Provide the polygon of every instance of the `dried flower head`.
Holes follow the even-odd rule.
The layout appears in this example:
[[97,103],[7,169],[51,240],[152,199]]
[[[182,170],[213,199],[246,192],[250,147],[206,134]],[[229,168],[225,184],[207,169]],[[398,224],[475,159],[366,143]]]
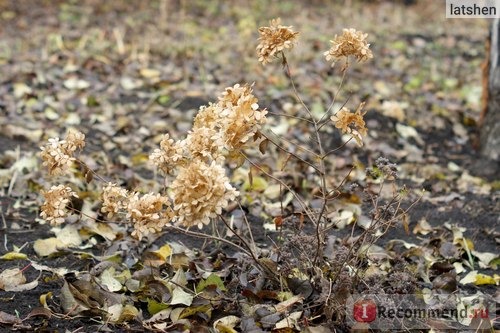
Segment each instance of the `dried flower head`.
[[169,134],[165,134],[162,139],[160,143],[160,148],[155,150],[150,154],[149,158],[159,169],[167,174],[171,172],[174,167],[183,162],[184,158],[184,148],[185,142],[181,141],[176,142],[170,138]]
[[63,141],[58,138],[50,138],[45,146],[41,147],[40,155],[43,161],[43,165],[47,167],[50,175],[59,175],[64,173],[68,169],[69,169],[75,160],[73,156],[74,152],[78,149],[82,149],[85,144],[84,140],[86,135],[76,130],[70,129],[67,134],[66,138]]
[[222,155],[223,141],[219,131],[206,127],[196,127],[190,132],[185,140],[185,146],[190,153],[192,158],[198,158],[208,162],[215,161],[221,164],[224,160],[224,156]]
[[178,224],[186,227],[190,227],[196,225],[200,228],[210,222],[210,219],[222,213],[222,209],[227,207],[229,201],[234,200],[238,193],[230,184],[223,167],[215,162],[208,164],[200,160],[193,160],[191,164],[181,169],[177,177],[173,182],[171,187],[172,191],[173,207]]
[[67,215],[67,207],[70,202],[71,197],[78,197],[76,193],[69,187],[62,185],[52,186],[49,191],[41,191],[41,192],[45,199],[45,201],[41,208],[40,216],[47,221],[52,225],[58,225],[64,223],[65,219]]
[[133,224],[134,230],[131,236],[141,239],[149,234],[156,233],[162,230],[166,224],[170,222],[173,216],[168,198],[160,195],[160,194],[149,193],[142,196],[135,192],[129,199],[126,209],[127,209],[127,218],[129,218]]
[[207,106],[201,106],[194,120],[193,129],[194,130],[201,127],[206,127],[212,129],[216,128],[220,118],[220,112],[221,110],[219,104],[210,104]]
[[229,108],[240,105],[245,104],[253,104],[258,102],[257,98],[252,94],[252,86],[247,84],[242,86],[240,84],[236,84],[232,87],[227,87],[224,92],[219,95],[218,100],[218,105],[222,108]]
[[296,42],[297,37],[299,33],[292,30],[292,26],[284,26],[280,24],[280,18],[271,20],[270,27],[260,27],[259,30],[260,35],[259,40],[260,42],[257,47],[258,60],[264,65],[272,61],[272,56],[276,57],[281,52],[285,49],[293,47]]
[[365,103],[361,103],[355,113],[352,113],[348,108],[344,107],[335,114],[330,119],[335,123],[335,127],[341,129],[342,132],[351,134],[357,142],[358,146],[362,146],[362,135],[367,135],[367,129],[363,117],[366,112],[362,112]]
[[66,149],[71,152],[75,152],[78,149],[82,150],[85,145],[85,135],[82,133],[74,129],[70,128],[67,133],[65,140],[66,140]]
[[128,204],[128,200],[129,194],[127,190],[115,184],[110,182],[103,188],[102,195],[102,205],[101,212],[107,213],[107,218],[111,218],[117,213],[121,210],[126,208]]
[[357,31],[352,28],[350,29],[343,29],[343,33],[340,37],[336,35],[334,39],[330,41],[332,45],[330,49],[324,53],[327,61],[333,60],[334,62],[344,57],[346,58],[352,55],[360,62],[374,57],[369,47],[371,45],[366,42],[366,38],[368,35],[360,31]]
[[229,152],[240,148],[260,129],[261,125],[265,123],[267,110],[258,110],[259,107],[257,98],[252,93],[252,89],[249,85],[241,86],[237,84],[227,89],[219,98],[219,103],[223,108],[221,112],[221,129],[223,136],[225,147]]

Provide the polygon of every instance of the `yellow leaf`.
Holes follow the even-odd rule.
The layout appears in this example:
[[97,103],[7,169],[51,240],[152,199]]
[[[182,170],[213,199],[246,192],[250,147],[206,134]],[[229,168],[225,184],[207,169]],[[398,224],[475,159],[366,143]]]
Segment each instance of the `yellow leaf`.
[[213,305],[208,304],[197,306],[192,306],[185,308],[182,312],[179,317],[179,319],[182,319],[187,318],[199,313],[203,313],[207,315],[210,319],[211,316],[212,306]]
[[471,239],[467,238],[464,238],[464,241],[466,242],[463,243],[464,247],[470,251],[474,250],[474,244]]
[[486,284],[490,285],[494,285],[499,281],[498,276],[498,275],[496,276],[497,278],[484,274],[478,274],[476,277],[476,281],[473,283],[476,285],[486,285]]
[[35,241],[33,246],[34,250],[39,257],[49,256],[50,255],[58,252],[59,250],[60,249],[65,248],[64,244],[58,239],[54,237],[50,237],[52,238],[44,239],[39,239]]
[[156,251],[152,251],[152,252],[157,254],[164,260],[166,260],[172,253],[172,249],[170,245],[168,244],[166,244]]
[[500,276],[496,274],[493,277],[485,274],[479,273],[476,271],[471,271],[463,278],[460,281],[461,284],[465,284],[472,283],[476,285],[494,285],[500,283]]
[[166,244],[159,249],[155,251],[149,251],[144,254],[142,260],[150,266],[157,267],[165,263],[167,260],[172,254],[172,249],[170,245]]
[[0,259],[7,260],[22,260],[27,259],[27,255],[23,253],[12,251],[1,256]]
[[51,293],[53,292],[50,292],[40,295],[39,300],[40,304],[45,308],[48,308],[47,300],[51,299],[53,294]]
[[154,315],[163,310],[167,309],[170,306],[167,304],[158,302],[152,298],[148,298],[147,301],[147,308],[150,315]]
[[262,177],[258,176],[257,177],[253,177],[252,182],[248,181],[244,182],[243,189],[246,191],[251,190],[259,192],[261,192],[265,191],[268,186],[268,185],[267,181]]
[[131,157],[131,161],[133,166],[139,166],[149,161],[149,155],[144,153],[138,153],[140,154],[136,154]]
[[161,74],[159,70],[151,68],[142,68],[140,71],[141,76],[142,76],[145,78],[152,78],[160,76],[160,74]]

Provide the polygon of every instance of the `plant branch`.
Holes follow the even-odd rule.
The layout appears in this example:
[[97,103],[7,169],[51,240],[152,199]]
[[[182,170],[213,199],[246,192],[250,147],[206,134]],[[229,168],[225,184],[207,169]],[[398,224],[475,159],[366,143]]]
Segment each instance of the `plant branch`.
[[314,169],[319,173],[322,174],[321,170],[315,165],[308,161],[302,158],[296,154],[290,151],[272,139],[267,135],[266,134],[261,132],[262,136],[264,136],[269,142],[275,146],[280,150],[292,156],[296,159],[305,164],[306,164]]
[[206,234],[200,232],[192,231],[188,229],[181,228],[177,226],[173,225],[167,225],[166,228],[170,228],[171,229],[185,234],[188,235],[200,238],[210,239],[222,242],[232,246],[250,257],[253,257],[253,254],[248,251],[248,250],[237,244],[231,241],[224,238]]
[[309,119],[302,117],[291,115],[286,114],[284,113],[280,113],[268,111],[268,114],[274,115],[280,117],[285,117],[299,120],[309,122],[307,123],[311,123],[313,122]]
[[240,151],[240,152],[245,159],[253,166],[268,177],[274,180],[279,184],[280,184],[290,192],[297,200],[303,210],[311,221],[311,222],[316,223],[316,221],[313,214],[307,206],[303,198],[302,198],[288,185],[284,182],[278,178],[274,176],[262,168],[254,162],[244,153]]

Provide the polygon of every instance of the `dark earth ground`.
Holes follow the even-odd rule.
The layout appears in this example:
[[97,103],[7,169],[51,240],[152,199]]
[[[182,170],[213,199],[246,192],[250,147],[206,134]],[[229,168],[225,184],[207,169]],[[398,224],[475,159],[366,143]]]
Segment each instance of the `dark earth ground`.
[[[462,126],[467,131],[458,135],[453,127],[465,118],[478,118],[478,110],[460,99],[458,104],[465,109],[460,111],[462,114],[447,116],[419,113],[436,101],[432,99],[411,107],[408,113],[416,120],[418,131],[424,143],[419,145],[423,158],[415,162],[411,157],[403,156],[396,162],[402,166],[402,182],[415,189],[425,188],[428,194],[410,212],[410,230],[424,217],[434,227],[431,233],[425,236],[411,233],[408,236],[402,227],[391,229],[378,244],[384,246],[391,240],[404,239],[407,243],[424,244],[441,236],[450,240],[450,232],[443,227],[444,223],[456,224],[466,229],[465,236],[471,239],[477,251],[498,253],[500,240],[500,164],[480,158],[477,152],[478,130],[473,125]],[[3,13],[14,12],[14,19],[2,14],[1,38],[13,50],[10,56],[4,54],[2,63],[1,93],[12,95],[12,83],[30,79],[35,71],[23,70],[21,64],[31,62],[36,70],[37,66],[57,66],[58,63],[35,58],[39,56],[36,46],[41,47],[45,37],[43,31],[36,32],[33,27],[50,27],[47,31],[67,34],[69,39],[79,37],[78,32],[92,26],[93,19],[105,29],[110,20],[124,21],[128,14],[147,23],[151,9],[141,4],[140,9],[126,4],[99,6],[88,0],[81,8],[70,1],[66,8],[64,2],[42,2],[31,6],[23,2],[2,2]],[[51,237],[50,226],[40,224],[34,220],[38,213],[37,203],[41,203],[37,193],[30,193],[28,181],[20,186],[25,188],[25,192],[15,191],[14,195],[7,196],[8,182],[0,196],[2,227],[0,230],[3,242],[0,255],[12,250],[13,245],[24,246],[22,251],[30,259],[51,267],[64,267],[70,270],[88,271],[96,262],[93,259],[82,259],[69,251],[50,258],[37,258],[32,245],[36,239]],[[20,148],[22,152],[36,151],[41,143],[30,138],[29,135],[10,131],[8,124],[32,130],[42,127],[45,134],[64,133],[59,128],[65,126],[61,121],[48,119],[38,111],[32,114],[19,101],[6,96],[1,103],[0,157],[3,168],[10,168],[10,159],[3,155],[8,151]],[[477,64],[483,54],[484,27],[474,27],[476,34],[457,29],[454,36],[458,51],[440,50],[438,47],[409,49],[402,52],[418,66],[419,59],[434,60],[440,65],[448,61],[462,69],[467,79],[458,78],[460,82],[474,81],[474,84],[480,86]],[[35,308],[40,306],[40,294],[54,293],[56,302],[63,280],[50,272],[43,272],[37,288],[23,292],[0,292],[0,310],[23,319]],[[403,150],[409,146],[395,132],[395,119],[381,115],[376,110],[367,114],[368,127],[379,134],[373,142],[373,150],[368,143],[366,152],[357,151],[360,159],[368,164],[380,155],[377,144],[383,142],[394,149]],[[87,318],[46,318],[37,316],[24,320],[23,325],[42,331],[93,332],[103,328],[102,324]],[[191,78],[172,90],[172,100],[167,103],[182,113],[195,109],[189,99],[183,97],[183,91],[203,91],[207,86]],[[230,85],[234,80],[230,72],[236,70],[229,65],[227,69],[213,68],[213,77],[209,78],[208,90],[201,95],[201,100],[213,100],[212,90]],[[416,31],[406,31],[392,38],[402,40],[410,46],[437,38],[432,27],[422,27],[410,20],[409,24],[414,24]],[[111,90],[110,101],[121,98],[126,110],[135,104],[142,108],[148,99],[123,90],[119,94]],[[481,186],[460,183],[460,175],[466,172],[491,185],[488,191],[477,190]],[[299,16],[300,8],[273,8],[273,13],[289,18],[287,24],[294,24],[293,15]],[[199,247],[202,242],[183,235],[168,235],[163,237],[180,241],[189,246]],[[355,73],[359,77],[366,75],[374,79],[381,76],[390,76],[393,69],[387,70],[382,61],[381,72],[377,72],[377,64],[373,73]],[[14,266],[21,268],[29,264],[30,260],[0,261],[0,271]],[[422,86],[391,99],[417,100]],[[187,9],[185,21],[203,15],[203,5]],[[301,23],[318,17],[324,4],[321,1],[311,10],[311,17],[298,19]],[[185,70],[184,74],[194,75],[200,71],[197,66],[204,66],[192,58],[184,58],[194,69]],[[467,286],[472,290],[477,288],[487,294],[499,296],[495,286]],[[110,56],[115,63],[108,70],[115,74],[129,66]],[[94,111],[84,107],[80,127],[91,126],[89,113]],[[148,26],[137,23],[128,27],[131,34],[138,34],[149,29]],[[255,225],[256,242],[267,242],[269,240],[258,224]],[[70,50],[53,53],[63,59],[73,57],[81,65],[79,55],[71,54]],[[441,118],[442,128],[434,128],[423,119],[427,117]],[[272,92],[261,99],[279,107],[282,104]],[[38,277],[39,271],[28,267],[25,272],[28,282]],[[455,174],[443,174],[451,161],[460,168]],[[397,12],[411,10],[397,4],[382,4]],[[165,55],[165,58],[180,63],[184,55]],[[14,46],[19,41],[32,36],[32,44]],[[142,331],[142,325],[132,323],[130,328],[123,331]],[[380,39],[375,46],[379,54],[391,52],[382,49]],[[67,108],[72,102],[78,106],[78,96],[69,96]],[[436,165],[439,171],[426,173],[425,166]],[[94,134],[94,151],[99,146],[98,140],[104,136]],[[346,235],[348,230],[335,231],[340,238]],[[162,59],[162,55],[154,54],[152,62]],[[8,331],[12,325],[0,326],[0,330]],[[61,89],[57,82],[47,89]],[[498,273],[492,269],[484,270],[488,274]],[[345,22],[350,16],[346,14],[339,23]],[[446,106],[446,97],[437,99]],[[133,132],[134,124],[123,131]],[[259,19],[258,24],[265,24],[268,19]],[[433,95],[435,91],[425,91],[425,95]],[[197,36],[202,39],[212,40],[211,37]],[[439,63],[438,57],[444,57],[443,63]],[[100,8],[90,13],[89,8]],[[241,74],[238,79],[249,79]],[[104,88],[95,88],[105,94]],[[215,59],[221,63],[228,59]],[[175,11],[177,4],[172,2]]]

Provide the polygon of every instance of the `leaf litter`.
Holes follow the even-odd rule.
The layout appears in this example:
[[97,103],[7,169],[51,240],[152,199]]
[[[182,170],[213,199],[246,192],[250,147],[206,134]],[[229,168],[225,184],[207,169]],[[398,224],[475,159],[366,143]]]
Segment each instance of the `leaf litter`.
[[[3,131],[1,165],[2,217],[12,231],[6,239],[19,242],[2,254],[1,285],[14,300],[24,291],[36,289],[44,281],[59,281],[49,289],[58,294],[57,299],[49,297],[40,305],[50,310],[12,315],[10,308],[1,309],[0,322],[10,327],[35,327],[40,324],[31,317],[58,315],[75,321],[76,316],[101,319],[101,328],[110,323],[127,326],[137,325],[158,331],[181,331],[187,327],[195,330],[208,325],[219,332],[275,330],[299,331],[306,310],[304,280],[301,288],[291,288],[296,294],[278,296],[279,290],[259,290],[254,271],[236,254],[217,251],[210,255],[164,237],[151,242],[135,253],[136,244],[123,239],[123,230],[98,223],[86,225],[79,222],[51,230],[33,223],[33,208],[38,201],[35,194],[46,181],[37,168],[32,150],[48,137],[59,136],[62,127],[88,126],[93,149],[87,164],[122,175],[131,187],[152,187],[156,182],[141,181],[149,171],[144,158],[144,142],[158,143],[165,126],[183,132],[197,107],[177,109],[187,90],[202,100],[214,95],[218,80],[233,80],[230,76],[240,72],[272,101],[279,93],[266,87],[251,65],[245,71],[237,67],[215,67],[207,63],[225,64],[237,52],[252,60],[254,50],[234,39],[215,41],[203,48],[197,38],[212,40],[211,33],[199,27],[212,25],[206,18],[200,26],[182,23],[175,33],[195,37],[182,43],[153,31],[156,25],[140,16],[151,12],[152,8],[142,8],[136,13],[125,5],[116,5],[136,19],[123,20],[132,33],[124,36],[107,26],[114,5],[102,5],[102,14],[84,16],[98,9],[88,4],[72,5],[64,4],[37,8],[60,15],[42,15],[37,19],[42,30],[26,41],[29,52],[17,59],[11,54],[2,54],[1,65],[7,78],[1,85],[6,113],[0,120]],[[477,101],[460,91],[470,91],[463,78],[478,78],[468,60],[449,54],[455,46],[476,63],[482,58],[473,52],[482,52],[483,30],[478,26],[472,34],[459,28],[452,34],[436,35],[419,25],[411,25],[413,17],[400,35],[391,36],[386,25],[381,24],[379,48],[398,42],[397,47],[379,51],[387,52],[391,60],[388,64],[375,63],[374,68],[383,68],[379,74],[362,69],[354,75],[385,78],[373,87],[349,87],[351,91],[373,91],[370,108],[381,113],[371,117],[369,156],[339,155],[339,170],[360,160],[367,164],[379,152],[402,161],[400,173],[418,185],[433,188],[423,198],[427,206],[410,218],[412,234],[425,237],[424,245],[411,244],[405,232],[387,235],[393,239],[385,245],[366,248],[364,253],[374,276],[387,275],[395,261],[401,258],[438,292],[460,290],[468,285],[498,287],[498,187],[488,177],[472,176],[468,170],[473,130],[462,123],[460,112],[473,115]],[[247,194],[244,204],[253,216],[269,219],[282,209],[274,200],[279,197],[279,188],[269,186],[263,176],[255,175],[249,180],[249,169],[242,178],[246,193],[263,193],[257,200]],[[330,217],[339,230],[363,222],[360,202],[344,205]],[[244,7],[242,13],[236,13],[237,29],[243,29],[243,21],[259,21],[256,8]],[[27,27],[21,8],[1,18],[11,27]],[[463,73],[455,73],[452,67],[436,68],[436,53],[463,65]],[[275,125],[276,134],[295,130],[298,140],[306,139],[301,130],[290,121]],[[311,99],[320,98],[313,79],[306,77],[303,84]],[[67,26],[68,30],[45,33],[52,24],[50,16]],[[7,43],[23,38],[30,29],[16,32],[9,31]],[[23,235],[29,235],[32,245],[21,254],[14,246],[24,243]],[[482,217],[494,222],[477,228],[468,222]],[[45,59],[33,60],[37,45],[44,45]],[[301,25],[317,24],[316,28],[331,31],[322,20],[312,23],[298,19]],[[193,5],[188,15],[198,18],[195,10],[221,9]],[[311,71],[320,76],[329,69],[315,64]],[[482,231],[491,239],[489,248],[482,248]],[[97,189],[79,184],[91,199]],[[418,72],[409,59],[420,59],[422,69]],[[393,95],[401,83],[407,96]],[[322,332],[322,326],[314,323],[306,330]],[[405,288],[393,282],[379,288]],[[264,163],[277,163],[283,156],[275,156]],[[401,243],[406,250],[399,254],[394,250]],[[457,208],[464,211],[464,218],[453,213]],[[317,37],[310,35],[304,38],[315,44]],[[445,80],[450,75],[460,76],[458,81]],[[4,196],[18,199],[17,207]],[[288,198],[284,206],[293,205],[293,198]],[[311,9],[310,15],[319,17],[318,11]],[[405,11],[402,6],[392,5],[398,11]],[[41,261],[27,265],[26,259]],[[162,56],[172,61],[165,66]],[[431,116],[419,110],[433,110]],[[109,155],[95,147],[105,147]],[[239,284],[247,288],[237,293]],[[272,11],[282,12],[286,9],[278,7]],[[423,169],[428,163],[436,168]],[[490,287],[483,294],[494,293]],[[450,159],[455,166],[446,167]],[[71,255],[79,264],[67,259]],[[478,209],[492,211],[481,214]],[[97,26],[86,30],[95,21]]]

